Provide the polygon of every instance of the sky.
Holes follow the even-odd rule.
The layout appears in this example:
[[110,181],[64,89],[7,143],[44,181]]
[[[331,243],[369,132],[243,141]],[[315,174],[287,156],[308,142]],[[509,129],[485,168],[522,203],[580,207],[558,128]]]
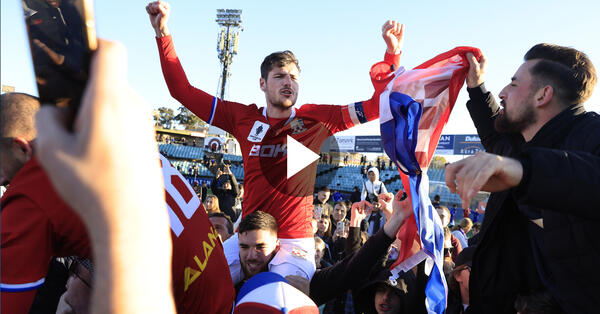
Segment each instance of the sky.
[[[305,103],[344,104],[369,99],[373,92],[368,73],[371,65],[382,60],[386,45],[381,36],[381,27],[388,18],[405,24],[406,30],[401,65],[409,69],[457,46],[473,46],[481,49],[488,61],[485,79],[487,88],[496,95],[506,85],[523,60],[524,53],[535,44],[545,42],[574,47],[585,52],[600,71],[600,42],[597,38],[600,28],[600,1],[590,0],[557,1],[553,0],[507,1],[341,1],[333,0],[284,2],[280,1],[171,1],[172,12],[169,24],[177,51],[190,82],[195,86],[212,94],[216,93],[220,71],[216,48],[218,26],[215,21],[217,9],[241,9],[243,29],[239,41],[239,53],[234,57],[226,99],[264,107],[264,95],[259,88],[259,66],[265,56],[274,51],[291,50],[298,57],[301,70],[298,106]],[[153,109],[164,106],[176,109],[179,105],[169,94],[162,76],[154,34],[145,10],[146,1],[133,0],[121,1],[104,0],[95,2],[98,37],[123,43],[128,50],[128,78],[131,85]],[[1,1],[1,84],[15,86],[16,91],[38,94],[35,87],[19,0]],[[473,134],[475,130],[465,106],[468,96],[463,86],[444,133],[449,134]],[[341,135],[379,135],[378,122],[371,122],[347,131]],[[587,110],[600,112],[600,87],[596,86],[593,96],[586,104]]]

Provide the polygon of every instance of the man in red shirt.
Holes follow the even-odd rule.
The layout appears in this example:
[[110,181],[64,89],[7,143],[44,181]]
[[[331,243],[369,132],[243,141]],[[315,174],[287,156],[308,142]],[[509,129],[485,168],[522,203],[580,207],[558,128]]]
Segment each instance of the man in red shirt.
[[39,102],[34,96],[18,93],[7,93],[0,96],[2,179],[3,184],[10,183],[1,200],[1,271],[0,289],[2,313],[28,313],[37,290],[44,282],[50,261],[55,256],[69,256],[74,255],[90,259],[91,253],[88,236],[84,225],[77,214],[58,196],[48,178],[33,155],[33,141],[36,136],[34,116],[39,107]]
[[[299,71],[298,62],[293,53],[289,51],[277,52],[267,56],[261,66],[260,88],[265,93],[266,107],[259,108],[255,103],[249,106],[234,102],[220,100],[190,85],[176,54],[167,24],[170,11],[168,2],[151,2],[146,8],[155,31],[163,73],[171,95],[203,120],[234,135],[240,144],[244,162],[245,191],[242,217],[259,210],[269,213],[276,219],[279,226],[278,236],[281,242],[280,250],[272,261],[270,270],[284,275],[300,275],[309,279],[315,271],[314,240],[311,225],[312,195],[315,182],[316,164],[314,163],[290,178],[286,178],[287,148],[287,136],[291,137],[313,151],[318,152],[326,138],[336,133],[377,118],[379,114],[379,94],[389,81],[389,73],[398,67],[404,28],[396,22],[388,21],[383,28],[383,37],[387,45],[386,55],[387,67],[372,68],[371,75],[377,89],[371,99],[344,106],[307,104],[297,109],[293,107],[297,99]],[[237,236],[233,236],[224,245],[228,262],[239,258]],[[235,283],[243,276],[230,269]]]

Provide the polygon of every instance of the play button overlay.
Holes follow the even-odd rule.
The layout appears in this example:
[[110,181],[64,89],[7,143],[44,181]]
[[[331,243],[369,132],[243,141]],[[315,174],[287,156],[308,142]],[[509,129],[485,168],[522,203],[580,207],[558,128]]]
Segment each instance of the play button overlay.
[[316,189],[322,186],[328,186],[332,180],[336,179],[336,169],[331,169],[334,165],[324,165],[324,155],[328,155],[331,148],[334,152],[337,148],[337,144],[330,139],[331,133],[330,128],[318,119],[306,117],[296,117],[287,123],[281,122],[275,125],[270,125],[262,139],[258,142],[251,142],[248,160],[244,162],[244,166],[255,164],[257,157],[260,165],[260,174],[246,172],[245,184],[251,184],[251,179],[246,182],[253,175],[258,175],[262,177],[261,181],[280,193],[296,198],[313,196]]
[[287,179],[289,179],[297,173],[311,164],[321,157],[287,134]]

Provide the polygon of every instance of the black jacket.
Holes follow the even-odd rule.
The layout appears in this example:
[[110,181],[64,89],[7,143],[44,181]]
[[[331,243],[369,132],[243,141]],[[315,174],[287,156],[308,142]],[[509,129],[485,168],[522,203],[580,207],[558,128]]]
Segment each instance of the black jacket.
[[[214,195],[218,197],[219,203],[219,207],[221,211],[229,216],[234,223],[237,218],[236,213],[233,208],[235,205],[237,196],[239,195],[239,189],[237,181],[234,175],[230,175],[224,174],[218,178],[214,178],[211,184],[211,190]],[[217,181],[224,180],[222,179],[227,179],[231,185],[231,189],[224,189],[221,187],[223,182],[222,181],[220,187]]]
[[[387,255],[388,247],[392,244],[394,240],[386,235],[382,228],[379,232],[367,240],[361,249],[353,254],[350,254],[345,258],[331,267],[321,269],[317,269],[310,283],[310,296],[317,305],[323,304],[332,299],[344,293],[348,290],[357,288],[362,285],[369,275],[373,267]],[[354,251],[359,247],[354,244],[360,239],[360,228],[350,227],[349,238],[353,244],[348,244],[348,249]]]
[[[486,213],[478,239],[479,245],[474,255],[470,283],[470,313],[514,313],[514,303],[517,293],[526,295],[539,290],[548,290],[566,312],[577,313],[595,312],[600,307],[600,299],[597,294],[600,286],[600,273],[596,270],[600,262],[600,239],[597,235],[600,225],[600,211],[594,197],[600,193],[600,116],[595,113],[586,112],[582,105],[574,105],[566,109],[544,125],[529,142],[525,142],[520,134],[502,134],[495,131],[493,123],[499,108],[491,94],[483,86],[468,90],[470,97],[467,105],[483,145],[488,152],[518,159],[523,165],[523,179],[517,187],[506,191],[491,194],[487,204]],[[543,229],[534,225],[525,210],[536,212],[543,220]],[[534,243],[533,239],[538,237],[540,242]]]

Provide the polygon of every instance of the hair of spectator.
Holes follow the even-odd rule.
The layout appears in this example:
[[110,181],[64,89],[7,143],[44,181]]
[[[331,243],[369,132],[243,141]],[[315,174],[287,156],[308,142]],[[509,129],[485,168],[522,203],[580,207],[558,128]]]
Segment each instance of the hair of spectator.
[[469,218],[464,218],[459,222],[459,226],[462,230],[463,229],[469,228],[473,226],[473,223],[471,219]]
[[343,207],[345,212],[347,212],[348,208],[345,201],[339,201],[334,204],[334,209],[335,207],[335,206],[339,205]]
[[230,217],[224,213],[220,212],[214,212],[209,215],[209,218],[217,217],[224,218],[227,222],[227,230],[230,235],[231,235],[234,233],[233,226],[233,222],[232,222]]
[[300,69],[297,58],[295,56],[290,50],[286,50],[284,51],[275,52],[265,57],[260,67],[261,73],[261,77],[266,81],[268,77],[268,73],[275,67],[281,67],[294,63],[300,72]]
[[315,247],[320,248],[323,250],[324,248],[325,250],[325,243],[320,237],[316,236],[314,237],[315,241]]
[[591,61],[586,54],[573,48],[543,43],[534,46],[525,54],[524,58],[526,61],[533,60],[540,60],[530,70],[537,88],[541,88],[545,85],[553,86],[554,94],[566,106],[585,102],[592,94],[594,87],[597,82],[597,78],[596,71]]
[[36,137],[35,118],[35,114],[40,106],[38,98],[24,93],[5,93],[0,96],[0,135],[3,137],[17,137],[15,136],[25,137],[27,140],[31,140]]
[[320,192],[322,191],[326,192],[330,192],[330,190],[327,186],[323,186],[321,187],[320,187],[318,191]]
[[212,199],[213,207],[213,211],[217,211],[220,212],[220,209],[218,197],[215,195],[208,195],[205,200],[205,203],[209,198]]
[[278,230],[278,226],[276,221],[274,217],[266,212],[260,211],[255,211],[243,218],[240,223],[238,231],[240,234],[244,232],[256,230],[266,230],[271,232],[277,234]]

